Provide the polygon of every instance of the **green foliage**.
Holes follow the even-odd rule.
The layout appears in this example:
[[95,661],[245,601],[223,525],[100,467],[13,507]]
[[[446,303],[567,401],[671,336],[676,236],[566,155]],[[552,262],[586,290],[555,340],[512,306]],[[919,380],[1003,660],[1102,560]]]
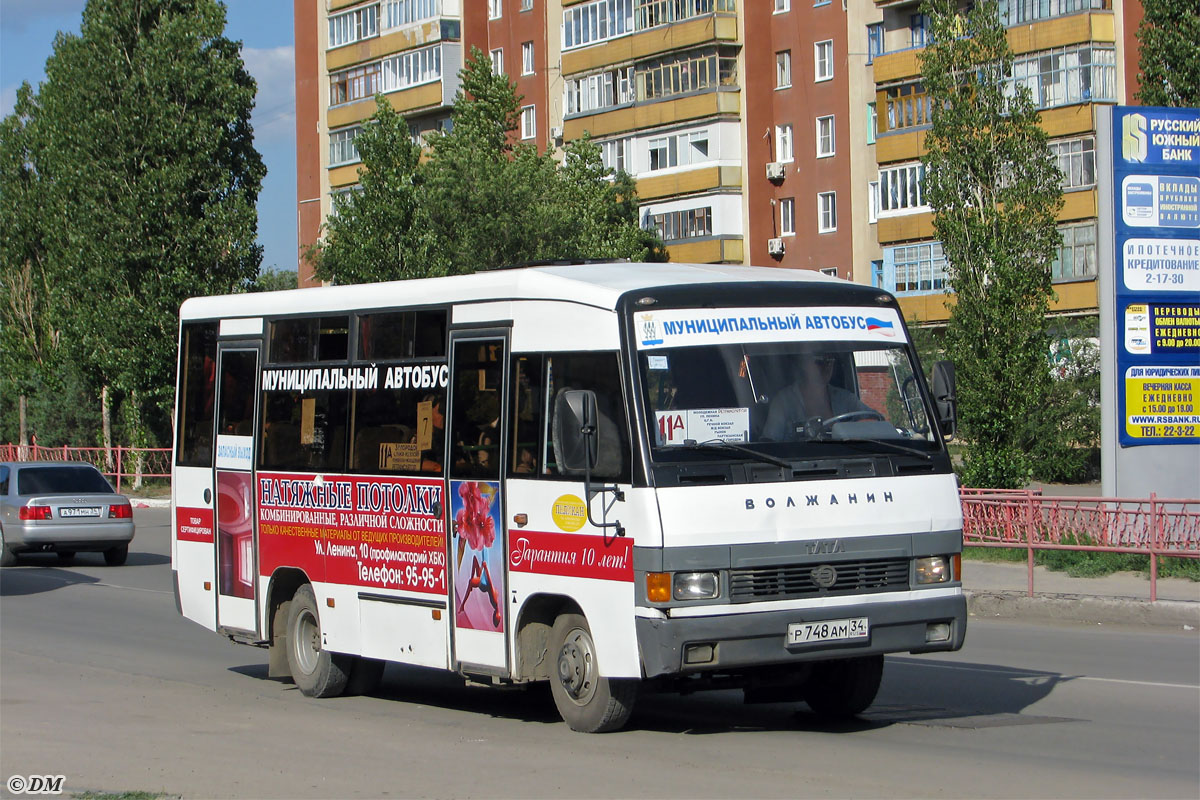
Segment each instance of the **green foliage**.
[[[172,404],[178,306],[186,297],[245,289],[257,273],[262,251],[257,245],[255,204],[265,169],[253,146],[250,120],[256,85],[243,66],[238,44],[224,37],[225,6],[217,0],[88,0],[79,35],[58,34],[37,95],[24,89],[16,113],[4,122],[4,189],[26,182],[25,197],[35,197],[28,219],[19,218],[17,246],[3,248],[7,332],[12,297],[33,296],[33,323],[19,328],[20,354],[29,370],[24,386],[30,393],[50,391],[49,373],[68,363],[76,366],[97,395],[103,385],[141,406],[130,419],[164,419]],[[54,342],[54,359],[46,358],[46,341]],[[17,176],[12,165],[23,160],[25,173]],[[158,431],[160,442],[170,435],[167,425]]]
[[1100,369],[1098,321],[1094,318],[1078,319],[1067,318],[1054,321],[1049,331],[1046,351],[1050,353],[1052,379],[1043,413],[1033,420],[1032,436],[1033,479],[1045,482],[1072,483],[1088,482],[1098,478],[1100,429]]
[[[1073,577],[1098,577],[1122,571],[1139,572],[1149,577],[1149,556],[1145,555],[1063,550],[1035,550],[1034,560],[1036,565],[1045,566],[1048,570],[1065,572]],[[1027,551],[1016,548],[990,548],[966,546],[963,552],[964,559],[991,563],[1026,563]],[[1200,582],[1200,559],[1166,556],[1158,559],[1158,574],[1160,578],[1172,577]]]
[[296,271],[283,269],[269,268],[261,271],[249,289],[256,292],[295,289],[298,285],[298,277]]
[[1139,62],[1139,79],[1142,84],[1136,97],[1141,104],[1153,106],[1190,107],[1200,106],[1200,4],[1195,0],[1142,0],[1144,16],[1136,35],[1140,43]]
[[945,348],[956,365],[958,388],[959,436],[966,446],[962,478],[967,485],[999,488],[1025,486],[1033,471],[1032,449],[1035,423],[1044,410],[1051,380],[1045,353],[1046,314],[1051,293],[1050,265],[1060,240],[1055,220],[1062,203],[1059,174],[1027,89],[1008,92],[1004,79],[1011,73],[1012,55],[993,0],[986,0],[960,15],[955,0],[925,0],[921,10],[930,15],[935,42],[921,56],[923,78],[934,113],[927,139],[925,194],[934,212],[934,227],[946,255],[955,302],[946,332]]
[[534,146],[516,140],[521,98],[505,76],[493,74],[488,56],[474,48],[461,73],[462,85],[456,97],[451,130],[430,133],[425,160],[411,139],[407,124],[385,99],[378,97],[375,115],[354,140],[362,161],[360,189],[346,194],[327,223],[323,244],[309,253],[319,277],[337,284],[469,273],[477,270],[543,260],[623,258],[666,261],[665,249],[655,235],[639,229],[635,186],[629,175],[613,175],[602,166],[599,148],[585,139],[568,145],[561,167],[553,152],[539,154]]

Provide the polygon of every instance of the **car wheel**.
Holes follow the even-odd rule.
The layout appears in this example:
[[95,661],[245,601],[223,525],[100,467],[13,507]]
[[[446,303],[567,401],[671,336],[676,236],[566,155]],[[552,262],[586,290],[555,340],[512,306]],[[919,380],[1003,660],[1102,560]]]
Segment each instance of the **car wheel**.
[[120,566],[125,564],[128,556],[128,545],[120,545],[105,550],[103,554],[106,565],[111,566]]
[[289,668],[296,685],[304,695],[319,698],[339,696],[344,692],[352,665],[352,657],[333,653],[323,648],[319,614],[315,596],[310,585],[305,584],[297,590],[289,605],[287,628],[287,653]]
[[637,680],[604,678],[599,672],[596,648],[585,618],[579,614],[560,614],[555,621],[550,637],[554,661],[550,680],[552,696],[559,713],[572,730],[593,733],[617,730],[625,724],[632,712],[639,688]]
[[0,526],[0,567],[7,567],[15,565],[17,558],[15,553],[9,549],[4,540],[3,528]]

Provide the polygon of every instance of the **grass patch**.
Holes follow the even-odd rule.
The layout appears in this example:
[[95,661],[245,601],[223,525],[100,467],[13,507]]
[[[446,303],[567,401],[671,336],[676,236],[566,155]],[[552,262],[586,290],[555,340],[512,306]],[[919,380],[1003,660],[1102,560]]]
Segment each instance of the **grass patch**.
[[[1038,550],[1034,555],[1035,564],[1053,571],[1061,571],[1073,577],[1099,577],[1123,571],[1138,572],[1149,578],[1150,567],[1148,555],[1129,554],[1083,551],[1051,550]],[[1018,548],[1000,548],[968,546],[964,546],[963,557],[969,560],[992,563],[1025,563],[1027,556],[1026,550]],[[1158,559],[1158,577],[1173,577],[1200,582],[1200,559],[1163,556]]]

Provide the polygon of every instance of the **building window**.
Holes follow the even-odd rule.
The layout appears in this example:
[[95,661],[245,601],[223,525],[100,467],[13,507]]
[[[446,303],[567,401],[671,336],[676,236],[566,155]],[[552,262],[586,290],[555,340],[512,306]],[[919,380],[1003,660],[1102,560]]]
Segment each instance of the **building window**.
[[521,135],[522,139],[533,139],[536,135],[536,125],[535,106],[526,106],[521,109]]
[[502,0],[488,0],[488,13],[489,19],[498,19],[502,17],[503,8],[502,7]]
[[838,271],[836,267],[829,267],[825,268],[820,268],[819,272],[823,275],[834,277],[838,277]]
[[649,139],[649,170],[654,171],[703,162],[709,160],[709,133],[707,129],[699,131]]
[[782,162],[792,162],[794,159],[793,136],[793,126],[790,124],[776,126],[776,160]]
[[349,102],[372,96],[382,90],[380,82],[381,72],[381,63],[375,63],[337,73],[330,76],[330,106]]
[[836,231],[837,227],[836,200],[836,192],[823,192],[817,194],[818,202],[818,232],[823,233]]
[[891,131],[927,125],[930,123],[930,108],[923,84],[918,82],[889,86],[880,92],[884,97],[886,130]]
[[917,162],[879,170],[881,203],[880,208],[881,214],[900,212],[910,213],[928,209],[923,197],[923,185],[925,177],[925,165]]
[[714,51],[703,51],[670,56],[637,68],[636,75],[638,100],[649,100],[721,87],[737,85],[737,60],[735,56],[720,55]]
[[880,208],[880,181],[870,181],[868,184],[868,223],[872,224],[877,222]]
[[634,29],[634,0],[597,0],[597,1],[563,10],[563,50],[580,47],[632,33]]
[[490,50],[491,65],[492,71],[494,75],[505,75],[503,59],[503,48]]
[[1063,174],[1062,189],[1071,189],[1095,186],[1095,138],[1091,136],[1049,142],[1050,151],[1055,155],[1058,167]]
[[782,13],[790,10],[790,0],[774,0],[774,13]]
[[602,162],[605,167],[616,172],[629,172],[628,163],[630,144],[630,138],[621,138],[600,142]]
[[930,17],[925,14],[915,14],[910,16],[910,46],[914,48],[924,47],[932,43]]
[[884,288],[884,260],[873,260],[871,263],[872,286],[879,288]]
[[633,102],[635,98],[634,87],[634,67],[625,67],[615,70],[565,81],[566,109],[567,115],[597,111]]
[[785,198],[779,201],[780,215],[780,234],[786,236],[790,236],[795,234],[795,207],[794,198]]
[[832,79],[834,74],[833,59],[833,43],[831,39],[826,41],[818,42],[814,46],[815,68],[815,81],[819,82]]
[[1073,14],[1094,9],[1111,8],[1111,4],[1098,0],[999,0],[998,7],[1001,23],[1006,27],[1034,22],[1040,20]]
[[1112,101],[1116,99],[1116,76],[1113,49],[1082,45],[1051,50],[1016,57],[1013,62],[1012,77],[1006,81],[1006,94],[1013,96],[1016,86],[1027,86],[1036,107],[1043,109],[1078,103],[1101,101]]
[[522,45],[522,75],[529,75],[535,73],[535,67],[534,46],[533,42],[524,42]]
[[884,54],[884,27],[882,22],[867,24],[867,63],[871,65],[876,57]]
[[867,145],[875,144],[877,133],[878,118],[877,116],[876,103],[872,102],[867,104]]
[[947,267],[941,242],[929,243],[897,247],[892,249],[895,272],[895,292],[926,293],[945,290],[948,284],[947,275]]
[[533,0],[521,0],[520,11],[528,11],[533,9]]
[[389,92],[408,88],[413,86],[440,80],[442,72],[441,45],[436,45],[429,47],[407,51],[399,55],[386,59],[382,63],[382,91]]
[[1094,221],[1081,224],[1062,226],[1057,229],[1062,237],[1062,244],[1057,250],[1052,266],[1052,280],[1069,280],[1093,278],[1097,277],[1096,225]]
[[816,124],[816,157],[827,157],[835,155],[835,138],[834,115],[817,117]]
[[360,157],[354,143],[355,138],[362,129],[360,125],[353,127],[331,132],[329,138],[330,146],[329,167],[360,161]]
[[656,232],[664,242],[708,236],[712,236],[712,207],[702,207],[701,208],[689,209],[654,214],[649,217],[647,228]]
[[777,68],[776,73],[776,88],[786,88],[790,87],[792,82],[791,75],[791,56],[790,51],[781,51],[776,54],[776,64]]
[[384,7],[385,28],[393,28],[414,23],[439,16],[441,12],[440,7],[440,0],[385,0]]
[[329,47],[333,48],[378,35],[378,5],[370,5],[349,12],[332,16],[328,19]]

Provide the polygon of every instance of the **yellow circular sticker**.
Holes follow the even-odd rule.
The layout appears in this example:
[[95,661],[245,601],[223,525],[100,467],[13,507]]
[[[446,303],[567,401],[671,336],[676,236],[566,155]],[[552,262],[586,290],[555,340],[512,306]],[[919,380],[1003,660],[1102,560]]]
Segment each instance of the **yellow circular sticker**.
[[587,510],[584,501],[577,496],[568,494],[561,496],[554,501],[552,509],[552,516],[557,526],[562,530],[568,532],[573,532],[582,528],[587,520]]

